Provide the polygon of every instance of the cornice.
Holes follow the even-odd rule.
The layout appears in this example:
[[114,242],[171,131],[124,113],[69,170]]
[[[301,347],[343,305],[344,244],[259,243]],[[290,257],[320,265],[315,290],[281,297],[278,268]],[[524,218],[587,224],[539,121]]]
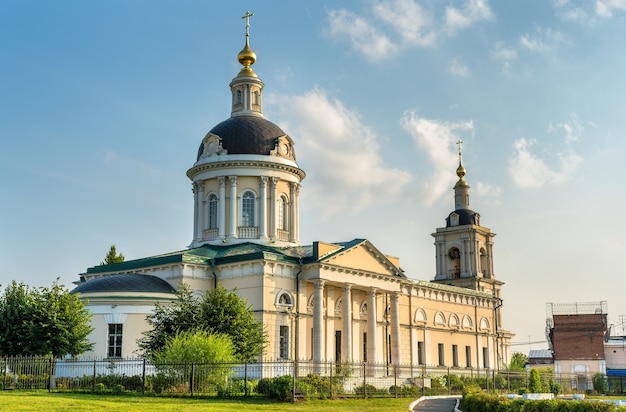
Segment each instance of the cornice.
[[301,180],[305,179],[306,173],[298,167],[276,162],[261,160],[223,160],[225,161],[208,162],[195,165],[187,171],[187,176],[191,179],[202,172],[230,168],[260,168],[280,171],[289,173],[296,176]]

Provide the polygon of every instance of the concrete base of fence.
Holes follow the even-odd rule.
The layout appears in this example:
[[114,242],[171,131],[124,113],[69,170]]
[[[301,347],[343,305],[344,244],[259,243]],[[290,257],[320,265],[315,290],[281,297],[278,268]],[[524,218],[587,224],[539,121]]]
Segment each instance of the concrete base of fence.
[[526,400],[550,400],[554,399],[554,394],[550,393],[525,393],[527,394],[523,394],[523,399]]

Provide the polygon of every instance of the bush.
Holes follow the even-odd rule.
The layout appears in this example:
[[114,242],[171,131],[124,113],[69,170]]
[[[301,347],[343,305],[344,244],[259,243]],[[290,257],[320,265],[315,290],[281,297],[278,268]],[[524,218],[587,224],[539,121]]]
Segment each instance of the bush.
[[399,386],[395,385],[392,385],[389,389],[389,393],[393,395],[402,397],[415,396],[419,395],[419,390],[416,386],[412,385],[403,385]]
[[112,393],[116,395],[118,395],[122,394],[125,390],[124,386],[120,384],[117,384],[112,387]]
[[269,398],[284,401],[289,401],[292,399],[293,391],[293,378],[289,375],[283,375],[285,376],[276,377],[272,379],[268,378],[264,378],[259,381],[256,387],[256,392]]

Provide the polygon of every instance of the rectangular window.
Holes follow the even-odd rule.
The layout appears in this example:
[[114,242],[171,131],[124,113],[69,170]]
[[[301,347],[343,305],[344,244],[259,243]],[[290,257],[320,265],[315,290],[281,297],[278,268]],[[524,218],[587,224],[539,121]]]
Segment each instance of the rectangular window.
[[363,333],[363,362],[367,362],[367,333]]
[[425,365],[424,352],[424,342],[420,341],[418,341],[417,352],[418,360],[418,364],[421,365]]
[[341,331],[335,331],[335,362],[340,362],[341,360],[341,345],[342,335]]
[[279,357],[282,359],[289,359],[289,326],[279,326]]
[[455,343],[455,345],[452,345],[453,366],[453,367],[457,367],[459,366],[458,359],[458,347]]
[[214,229],[218,228],[218,201],[216,196],[212,195],[209,199],[208,218],[208,229]]
[[487,369],[488,367],[489,369],[489,355],[488,348],[483,348],[483,367]]
[[472,367],[472,363],[471,359],[472,355],[471,347],[470,346],[466,346],[465,348],[466,358],[466,367],[470,368]]
[[438,354],[439,366],[445,366],[444,349],[444,344],[440,343],[439,345],[438,343]]
[[108,344],[107,357],[122,357],[122,324],[109,324],[108,333]]

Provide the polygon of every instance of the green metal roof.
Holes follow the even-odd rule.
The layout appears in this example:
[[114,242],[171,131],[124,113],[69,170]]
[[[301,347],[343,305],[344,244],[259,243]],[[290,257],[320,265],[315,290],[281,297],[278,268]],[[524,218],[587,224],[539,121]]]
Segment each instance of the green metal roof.
[[87,274],[92,274],[110,272],[120,272],[154,266],[182,263],[209,265],[261,259],[298,263],[300,258],[306,263],[314,261],[312,245],[302,246],[279,247],[249,243],[241,243],[233,245],[205,245],[195,248],[144,258],[112,264],[95,266],[87,269]]

